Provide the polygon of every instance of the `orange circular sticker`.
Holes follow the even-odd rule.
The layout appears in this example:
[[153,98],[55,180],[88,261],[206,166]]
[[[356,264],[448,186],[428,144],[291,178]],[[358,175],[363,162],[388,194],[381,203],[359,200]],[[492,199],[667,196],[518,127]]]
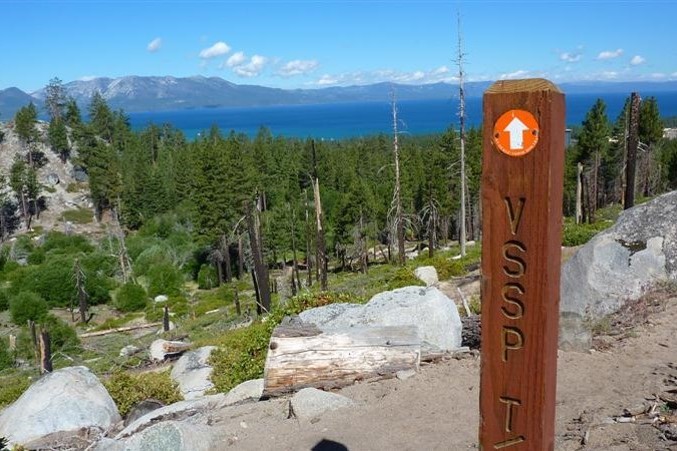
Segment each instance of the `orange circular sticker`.
[[506,155],[516,157],[525,155],[534,149],[538,141],[539,135],[539,125],[534,116],[529,111],[513,109],[502,114],[495,123],[493,133],[493,141],[497,148]]

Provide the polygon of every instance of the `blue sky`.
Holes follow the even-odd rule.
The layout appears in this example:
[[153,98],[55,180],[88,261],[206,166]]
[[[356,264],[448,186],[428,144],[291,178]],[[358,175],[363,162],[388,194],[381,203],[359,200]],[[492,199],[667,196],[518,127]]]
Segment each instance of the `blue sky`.
[[128,75],[218,76],[233,82],[288,88],[309,88],[388,81],[420,83],[456,80],[457,10],[461,15],[467,77],[470,81],[543,76],[556,82],[590,80],[677,80],[677,1],[600,1],[424,1],[168,1],[18,1],[0,0],[0,53],[3,59],[0,71],[0,89],[15,86],[29,92],[41,88],[55,75],[66,81],[102,76],[113,77]]

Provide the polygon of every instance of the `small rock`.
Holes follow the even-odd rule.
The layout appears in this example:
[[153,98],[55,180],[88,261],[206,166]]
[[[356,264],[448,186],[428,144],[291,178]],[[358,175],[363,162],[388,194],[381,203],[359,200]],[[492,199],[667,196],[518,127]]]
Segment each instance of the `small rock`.
[[165,406],[163,403],[155,399],[147,399],[135,404],[127,415],[124,421],[124,425],[125,427],[142,417],[149,413]]
[[215,445],[215,438],[214,429],[208,426],[198,425],[175,421],[166,421],[154,425],[134,435],[125,441],[124,448],[127,451],[148,451],[152,450],[193,451],[207,451],[218,449]]
[[226,396],[226,404],[235,404],[250,400],[259,400],[263,394],[264,384],[264,379],[257,379],[255,380],[250,380],[242,383],[230,390]]
[[181,354],[190,348],[191,344],[175,341],[169,341],[161,339],[157,339],[151,345],[149,351],[150,356],[153,360],[160,361],[164,361],[167,356],[175,356]]
[[325,412],[342,408],[354,406],[354,402],[348,398],[341,395],[326,392],[313,388],[304,388],[294,395],[290,400],[292,412],[297,418],[304,419],[311,419],[316,417]]
[[141,350],[139,347],[132,345],[127,345],[120,350],[119,356],[122,357],[128,357],[133,355],[137,353]]
[[438,275],[435,266],[423,266],[415,269],[414,273],[416,277],[425,283],[427,287],[436,286],[439,282]]
[[397,372],[396,375],[397,379],[402,380],[406,380],[416,375],[416,371],[412,369],[408,370],[402,370]]
[[154,298],[154,302],[157,303],[163,303],[168,301],[168,296],[164,295],[158,295]]

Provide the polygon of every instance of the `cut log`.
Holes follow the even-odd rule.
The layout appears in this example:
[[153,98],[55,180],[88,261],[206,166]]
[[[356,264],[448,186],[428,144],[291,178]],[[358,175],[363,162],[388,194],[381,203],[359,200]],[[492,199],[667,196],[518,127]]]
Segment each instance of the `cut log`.
[[418,370],[420,365],[421,343],[416,326],[358,327],[322,332],[313,325],[293,326],[278,326],[274,331],[270,341],[264,372],[264,398],[277,396],[308,387],[329,389],[350,385],[359,380],[392,376],[399,371],[412,369]]

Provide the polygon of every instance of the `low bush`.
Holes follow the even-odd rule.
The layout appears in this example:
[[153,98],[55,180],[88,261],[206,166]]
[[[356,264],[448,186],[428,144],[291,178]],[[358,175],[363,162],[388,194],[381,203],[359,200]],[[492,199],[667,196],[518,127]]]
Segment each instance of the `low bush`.
[[42,248],[46,252],[69,254],[89,253],[94,251],[94,248],[87,238],[82,235],[69,235],[56,231],[51,231],[46,236]]
[[132,282],[128,282],[120,287],[116,294],[115,307],[122,312],[131,312],[143,310],[148,305],[148,296],[145,289],[142,286]]
[[40,325],[49,333],[51,342],[52,350],[55,351],[71,352],[78,349],[80,345],[80,341],[74,328],[69,325],[55,316],[48,313],[40,322]]
[[26,324],[28,320],[38,321],[44,317],[48,311],[48,306],[46,301],[40,296],[33,292],[26,291],[22,292],[10,299],[10,308],[9,308],[12,320],[16,324],[22,326]]
[[565,246],[578,246],[586,243],[601,231],[611,226],[613,222],[605,220],[596,222],[592,224],[582,223],[584,224],[576,224],[574,220],[570,218],[565,218],[563,229],[562,244]]
[[400,267],[388,281],[386,286],[386,290],[392,290],[408,286],[425,286],[425,283],[416,277],[412,269],[408,267]]
[[14,365],[14,359],[10,351],[9,352],[9,347],[8,343],[4,337],[0,337],[0,371],[10,368]]
[[4,408],[18,399],[31,385],[31,379],[23,375],[10,377],[7,376],[0,378],[0,408]]
[[154,297],[161,294],[170,295],[180,295],[184,284],[184,277],[180,270],[172,264],[168,263],[162,263],[158,265],[151,267],[147,274],[149,283],[148,286],[148,292],[151,297]]
[[62,220],[77,224],[88,224],[93,222],[94,218],[93,212],[91,210],[84,208],[80,208],[73,210],[67,210],[63,212],[62,216]]
[[121,371],[112,374],[108,380],[104,381],[104,385],[116,404],[121,415],[126,416],[134,405],[143,400],[150,398],[157,399],[165,404],[169,404],[180,401],[183,399],[178,389],[178,384],[171,379],[169,371],[158,373],[146,373],[134,375]]
[[7,289],[4,289],[0,288],[0,312],[6,310],[10,307],[9,306],[10,297]]
[[208,290],[210,290],[218,286],[218,275],[216,270],[212,264],[206,264],[201,266],[199,271],[197,280],[198,284],[198,288]]

